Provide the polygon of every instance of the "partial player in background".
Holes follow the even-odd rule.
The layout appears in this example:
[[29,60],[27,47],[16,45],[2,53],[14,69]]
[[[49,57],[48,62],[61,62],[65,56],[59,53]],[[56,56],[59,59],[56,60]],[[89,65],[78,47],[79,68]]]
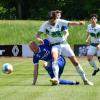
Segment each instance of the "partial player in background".
[[57,19],[60,19],[61,17],[62,11],[60,10],[55,10],[57,14]]
[[[69,35],[68,26],[64,25],[66,26],[63,26],[63,33],[66,40],[67,40]],[[55,11],[57,15],[56,14],[57,18],[57,19],[61,19],[62,15],[62,11],[60,10],[55,10]]]
[[77,71],[81,77],[85,85],[93,85],[93,83],[89,81],[86,77],[85,73],[83,69],[79,63],[77,59],[74,54],[74,53],[71,48],[67,41],[66,42],[68,30],[68,28],[65,33],[64,31],[65,26],[68,27],[70,25],[75,26],[79,26],[84,24],[84,22],[83,21],[75,22],[65,20],[61,19],[59,19],[58,20],[56,11],[52,11],[48,13],[48,21],[44,22],[42,26],[40,28],[36,35],[37,40],[41,43],[44,43],[43,39],[41,37],[42,34],[46,33],[48,35],[47,39],[48,39],[52,47],[52,51],[51,49],[53,59],[52,66],[55,77],[51,80],[53,81],[57,81],[59,85],[58,72],[59,74],[59,69],[58,65],[57,60],[60,54],[61,55],[65,57],[68,57],[71,61],[72,63],[75,67]]
[[89,64],[94,68],[94,70],[92,74],[94,77],[97,73],[97,71],[98,73],[100,69],[98,67],[93,59],[93,55],[94,57],[95,55],[99,58],[98,59],[100,63],[100,26],[98,23],[97,25],[98,16],[96,14],[92,14],[91,17],[91,24],[88,25],[87,30],[87,37],[86,41],[87,45],[89,45],[87,53],[87,56]]
[[[50,77],[50,78],[54,78],[54,74],[52,68],[52,60],[51,51],[51,47],[49,46],[49,42],[46,40],[44,40],[44,44],[42,45],[38,45],[34,42],[31,42],[29,45],[30,49],[34,52],[33,58],[34,70],[33,75],[34,73],[33,85],[35,85],[38,77],[38,72],[39,62],[40,60],[45,61],[46,61],[46,62],[44,66],[45,69],[48,73]],[[68,84],[72,85],[73,84],[79,84],[79,82],[68,80],[61,80],[60,77],[62,74],[64,69],[65,63],[65,59],[61,56],[60,55],[58,59],[59,71],[59,84],[66,84],[64,85]],[[52,85],[57,85],[56,82],[52,82]]]

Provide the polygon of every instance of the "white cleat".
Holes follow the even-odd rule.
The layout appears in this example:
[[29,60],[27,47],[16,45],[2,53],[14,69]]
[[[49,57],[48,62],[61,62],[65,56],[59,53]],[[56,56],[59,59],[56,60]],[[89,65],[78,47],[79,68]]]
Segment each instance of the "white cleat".
[[85,80],[84,83],[84,85],[89,85],[93,86],[94,85],[91,81],[87,80]]
[[51,81],[53,85],[58,85],[59,84],[59,80],[55,79],[57,78],[52,78],[51,80],[50,78],[50,83]]

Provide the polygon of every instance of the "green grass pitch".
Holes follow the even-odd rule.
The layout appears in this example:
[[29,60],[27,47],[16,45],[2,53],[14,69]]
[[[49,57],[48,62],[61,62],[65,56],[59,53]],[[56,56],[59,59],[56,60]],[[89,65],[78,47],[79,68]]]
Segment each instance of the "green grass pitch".
[[[0,60],[0,100],[100,100],[100,73],[98,73],[95,77],[91,77],[92,69],[89,65],[85,58],[83,58],[79,59],[79,60],[83,67],[86,73],[88,79],[94,82],[94,86],[88,86],[84,85],[80,77],[77,73],[75,69],[69,60],[67,60],[67,63],[65,67],[64,72],[61,78],[63,79],[76,80],[80,82],[80,85],[67,85],[51,86],[51,84],[49,81],[50,79],[46,72],[42,67],[42,62],[40,62],[39,71],[39,75],[37,84],[34,87],[32,84],[33,75],[32,74],[33,70],[32,59],[30,58],[7,58],[1,57]],[[13,73],[9,75],[2,73],[2,64],[6,63],[7,62],[8,62],[12,64],[14,68],[14,69]],[[99,67],[99,63],[96,61],[98,65]]]

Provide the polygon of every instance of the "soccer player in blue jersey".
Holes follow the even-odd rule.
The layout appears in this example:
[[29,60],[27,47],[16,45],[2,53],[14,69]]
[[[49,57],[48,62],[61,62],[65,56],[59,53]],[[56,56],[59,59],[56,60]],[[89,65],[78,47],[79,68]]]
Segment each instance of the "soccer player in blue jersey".
[[[46,64],[44,68],[47,70],[47,71],[50,77],[53,78],[55,77],[52,69],[52,61],[51,48],[48,41],[46,40],[44,40],[44,44],[43,45],[39,45],[39,47],[35,42],[31,42],[29,45],[30,49],[34,52],[33,58],[34,70],[33,75],[34,73],[33,85],[35,85],[37,80],[38,74],[38,70],[39,60],[42,60],[47,62],[47,66]],[[65,59],[61,56],[60,55],[58,59],[59,71],[59,77],[60,79],[60,77],[63,72],[65,64]],[[75,84],[79,84],[79,82],[68,80],[63,80],[59,79],[59,85],[60,84],[71,84],[69,85]],[[52,85],[57,85],[57,83],[53,82],[52,81]]]

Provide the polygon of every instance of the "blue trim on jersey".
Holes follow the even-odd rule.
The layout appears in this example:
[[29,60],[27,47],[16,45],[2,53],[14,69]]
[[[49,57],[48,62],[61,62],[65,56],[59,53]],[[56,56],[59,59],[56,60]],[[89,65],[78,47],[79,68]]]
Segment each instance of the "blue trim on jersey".
[[66,26],[62,26],[61,28],[61,32],[62,31],[68,30],[68,27]]

